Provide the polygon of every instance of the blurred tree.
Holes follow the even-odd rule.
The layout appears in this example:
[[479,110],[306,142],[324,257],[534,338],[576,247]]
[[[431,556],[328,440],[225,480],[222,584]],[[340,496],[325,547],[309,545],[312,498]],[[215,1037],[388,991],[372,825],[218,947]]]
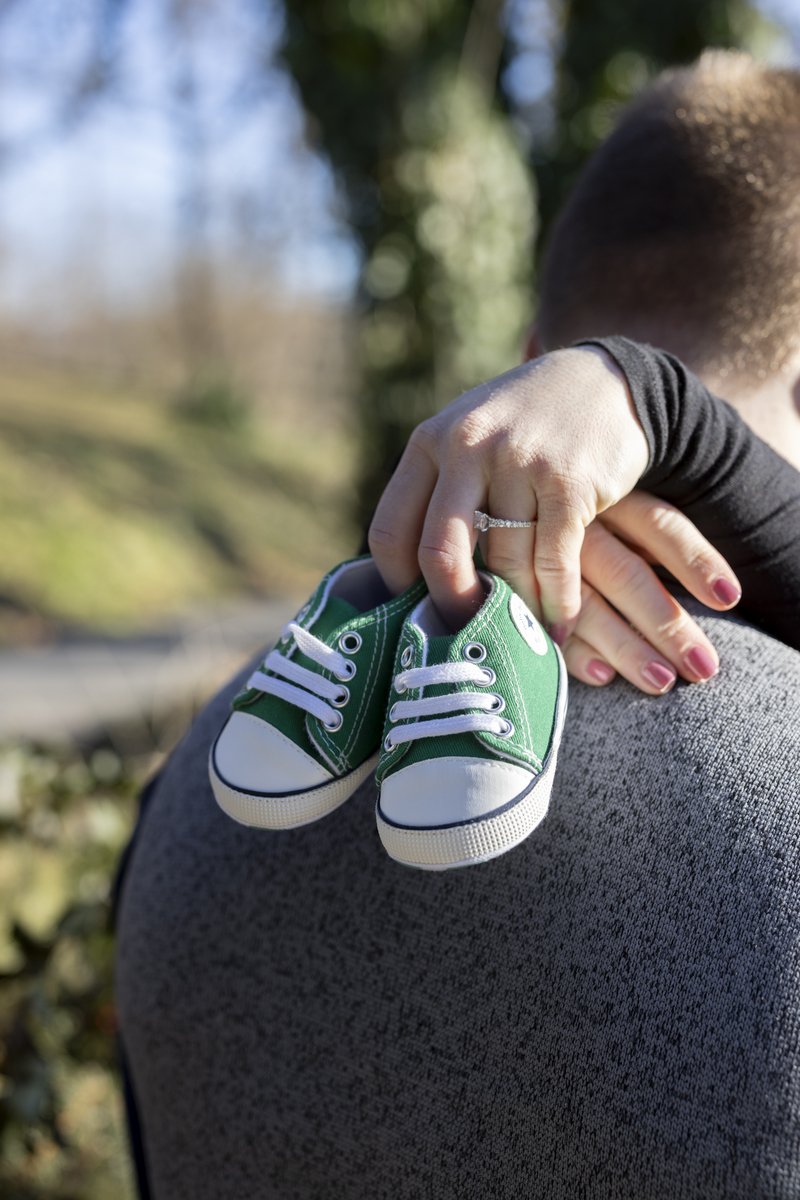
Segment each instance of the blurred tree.
[[360,292],[363,381],[357,407],[363,446],[356,516],[365,521],[413,425],[465,388],[512,365],[518,357],[529,300],[535,215],[533,186],[513,130],[497,94],[497,78],[504,50],[502,0],[403,0],[293,0],[287,7],[283,57],[295,78],[309,121],[309,135],[331,159],[348,204],[348,216],[364,253]]
[[175,139],[179,183],[176,230],[179,248],[175,279],[178,320],[191,387],[206,388],[208,380],[221,370],[224,353],[217,300],[215,270],[209,230],[212,202],[208,171],[207,132],[204,121],[196,59],[197,26],[209,7],[203,0],[169,0],[165,14],[172,70],[171,89],[173,134]]
[[[356,503],[359,517],[365,521],[412,427],[426,415],[484,377],[509,367],[518,357],[529,304],[536,211],[532,183],[523,168],[499,69],[504,56],[505,4],[500,0],[293,0],[287,7],[283,57],[295,78],[308,116],[310,137],[331,160],[346,197],[349,220],[365,254],[361,279],[363,382],[357,406],[362,438],[362,479]],[[559,10],[564,30],[558,47],[553,134],[537,161],[541,224],[547,227],[593,147],[609,131],[616,109],[663,66],[693,60],[707,45],[746,45],[759,18],[745,0],[682,0],[656,7],[644,0],[566,0]],[[516,0],[516,14],[538,0]]]
[[563,33],[557,60],[552,137],[535,157],[542,239],[571,189],[580,170],[595,146],[610,132],[616,112],[657,73],[667,66],[691,62],[707,47],[740,47],[749,45],[759,24],[765,22],[745,0],[671,0],[670,4],[654,5],[646,0],[565,0],[562,17]]

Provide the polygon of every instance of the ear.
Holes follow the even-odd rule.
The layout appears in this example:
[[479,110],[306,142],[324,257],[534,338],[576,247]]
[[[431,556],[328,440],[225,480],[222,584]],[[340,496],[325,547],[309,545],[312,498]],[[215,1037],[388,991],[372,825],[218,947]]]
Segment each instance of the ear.
[[535,319],[527,331],[523,353],[523,361],[527,361],[538,357],[545,353],[537,323]]

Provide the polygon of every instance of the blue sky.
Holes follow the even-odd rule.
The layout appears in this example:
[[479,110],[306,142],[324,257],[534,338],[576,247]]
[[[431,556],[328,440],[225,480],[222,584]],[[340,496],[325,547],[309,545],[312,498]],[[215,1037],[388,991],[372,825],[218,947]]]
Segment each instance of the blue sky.
[[[73,0],[66,12],[57,0],[28,0],[24,20],[14,19],[14,6],[0,23],[0,312],[53,325],[68,321],[75,292],[116,308],[145,303],[158,289],[169,288],[175,257],[181,187],[180,152],[171,115],[176,74],[175,31],[167,25],[164,0],[131,0],[118,34],[118,71],[111,95],[87,106],[86,115],[64,130],[55,121],[90,55],[96,0]],[[281,33],[280,6],[259,0],[206,0],[199,10],[205,12],[192,37],[194,69],[199,80],[208,177],[214,201],[210,226],[215,253],[286,295],[307,291],[334,299],[349,294],[357,266],[356,253],[335,214],[335,190],[327,166],[303,146],[302,121],[290,82],[280,70],[248,71],[248,66],[272,58]],[[547,0],[525,0],[529,34],[516,68],[516,77],[529,95],[546,90],[549,80]],[[788,30],[773,52],[784,61],[800,59],[800,0],[765,0],[760,7]],[[241,102],[241,82],[249,77],[263,80],[256,93]]]
[[[44,311],[53,322],[77,280],[94,295],[115,305],[136,304],[169,281],[174,261],[181,189],[180,156],[171,114],[175,70],[161,0],[135,0],[120,33],[121,50],[118,81],[109,96],[87,107],[87,115],[65,131],[57,128],[59,97],[72,88],[90,47],[80,18],[47,39],[7,22],[0,25],[0,145],[11,149],[0,156],[0,304],[8,312]],[[328,167],[303,146],[301,116],[288,79],[277,68],[267,74],[262,90],[246,104],[234,102],[242,69],[259,54],[270,56],[280,32],[280,18],[261,4],[207,4],[213,17],[200,26],[192,43],[207,142],[207,174],[214,201],[210,225],[215,252],[273,276],[287,290],[309,289],[336,296],[348,292],[356,266],[355,252],[334,214],[335,192]],[[72,10],[88,14],[93,5],[77,3]]]

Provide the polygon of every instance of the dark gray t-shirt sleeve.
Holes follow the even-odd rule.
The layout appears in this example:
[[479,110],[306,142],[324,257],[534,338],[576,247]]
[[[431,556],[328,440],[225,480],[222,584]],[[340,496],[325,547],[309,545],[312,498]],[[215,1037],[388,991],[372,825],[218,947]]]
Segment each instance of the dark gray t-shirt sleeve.
[[640,486],[679,507],[726,558],[739,577],[743,590],[740,613],[787,644],[800,649],[800,473],[755,435],[730,404],[714,396],[675,356],[621,337],[590,339],[582,343],[602,347],[613,357],[625,375],[650,449],[650,460]]

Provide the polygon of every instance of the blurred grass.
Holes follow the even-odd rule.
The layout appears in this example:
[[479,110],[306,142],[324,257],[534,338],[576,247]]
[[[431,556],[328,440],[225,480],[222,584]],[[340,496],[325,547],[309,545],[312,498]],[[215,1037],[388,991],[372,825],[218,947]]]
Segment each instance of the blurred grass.
[[130,1200],[134,1195],[114,1048],[115,1017],[112,990],[113,943],[110,928],[110,881],[133,820],[137,782],[147,765],[145,759],[124,763],[112,749],[103,746],[91,753],[13,748],[0,751],[0,1194],[7,1200]]
[[186,403],[67,376],[41,366],[3,371],[0,382],[0,596],[8,609],[35,614],[49,620],[118,630],[146,624],[161,616],[242,592],[297,593],[309,589],[323,570],[352,550],[356,536],[346,516],[355,455],[347,435],[301,411],[295,423],[278,424],[250,411],[228,423],[198,420]]
[[[249,594],[304,594],[328,567],[352,551],[358,539],[347,518],[355,455],[344,430],[298,405],[295,421],[270,419],[224,380],[199,380],[173,398],[86,380],[42,366],[4,369],[0,386],[0,645],[66,627],[132,631],[210,603]],[[136,791],[151,762],[150,748],[123,738],[125,758],[110,744],[87,752],[76,746],[0,746],[0,1197],[12,1200],[132,1200],[134,1193],[116,1064],[109,893],[116,863],[134,822]]]

